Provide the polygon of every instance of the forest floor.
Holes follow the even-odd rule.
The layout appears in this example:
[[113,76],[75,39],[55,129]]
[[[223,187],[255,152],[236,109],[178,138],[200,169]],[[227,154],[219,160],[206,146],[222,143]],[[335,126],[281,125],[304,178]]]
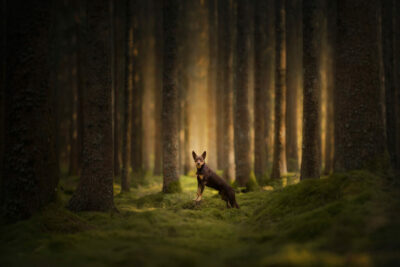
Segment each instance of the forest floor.
[[160,177],[149,177],[147,185],[119,195],[120,187],[115,184],[115,202],[120,213],[83,212],[75,215],[64,208],[78,180],[75,176],[62,178],[58,202],[44,209],[41,213],[28,220],[0,227],[0,266],[186,266],[382,266],[400,266],[400,200],[398,180],[380,177],[364,171],[358,171],[317,180],[312,180],[286,186],[266,187],[261,191],[238,194],[237,198],[241,209],[226,209],[225,204],[213,191],[207,188],[202,203],[196,206],[193,200],[197,186],[195,177],[185,176],[181,178],[183,193],[162,195]]

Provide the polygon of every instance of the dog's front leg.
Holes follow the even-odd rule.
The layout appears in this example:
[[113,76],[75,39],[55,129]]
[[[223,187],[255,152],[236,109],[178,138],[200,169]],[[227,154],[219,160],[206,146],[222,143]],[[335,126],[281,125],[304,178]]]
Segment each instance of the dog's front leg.
[[201,201],[203,192],[204,190],[205,185],[204,182],[199,179],[198,178],[198,183],[197,196],[195,200],[197,202]]

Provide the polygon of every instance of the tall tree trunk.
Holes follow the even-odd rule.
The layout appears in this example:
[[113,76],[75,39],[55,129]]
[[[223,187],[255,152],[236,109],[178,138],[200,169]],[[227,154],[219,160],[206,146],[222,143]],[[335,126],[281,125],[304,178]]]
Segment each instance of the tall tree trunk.
[[393,28],[394,16],[393,12],[394,10],[394,0],[381,0],[381,14],[382,22],[381,26],[382,42],[382,50],[384,74],[385,99],[386,123],[386,134],[388,151],[389,153],[392,166],[395,167],[398,155],[396,153],[396,109],[395,105],[396,101],[395,93],[394,72],[394,66],[395,62],[393,58],[394,54],[393,40],[394,26]]
[[176,116],[178,105],[178,89],[176,83],[176,68],[177,64],[176,60],[177,52],[177,38],[178,20],[179,0],[164,0],[163,7],[163,36],[164,40],[163,81],[163,86],[162,123],[163,129],[162,133],[163,139],[163,187],[162,191],[165,193],[169,193],[181,191],[179,179],[178,130],[179,125],[178,120],[178,116]]
[[128,23],[132,23],[133,31],[133,55],[132,60],[126,63],[133,65],[130,73],[128,74],[132,76],[132,109],[131,152],[131,164],[133,176],[133,181],[136,186],[142,183],[143,173],[143,134],[142,136],[143,129],[142,112],[143,90],[143,82],[142,55],[144,51],[142,51],[143,46],[140,44],[142,33],[139,26],[141,22],[139,18],[141,10],[139,1],[132,1],[132,11],[133,16],[130,18]]
[[217,115],[217,138],[218,168],[223,170],[223,178],[229,181],[233,180],[235,176],[234,163],[234,151],[233,114],[233,89],[232,85],[233,45],[233,31],[231,27],[233,23],[233,16],[234,10],[232,1],[223,0],[219,0],[217,4],[218,12],[218,35],[217,40],[218,44],[217,75],[217,81],[218,85],[217,92],[217,103],[219,103],[216,108]]
[[385,160],[385,144],[383,118],[383,101],[380,88],[379,75],[378,34],[378,3],[374,1],[350,0],[338,1],[338,10],[337,50],[336,57],[337,61],[335,73],[335,111],[335,171],[343,171],[376,166]]
[[395,167],[399,176],[400,172],[400,4],[398,1],[394,1],[394,26],[393,24],[394,32],[394,50],[393,54],[394,66],[394,72],[395,94],[395,102],[396,132],[395,136],[396,136],[396,158]]
[[[4,125],[4,118],[5,112],[4,108],[5,104],[4,100],[5,96],[5,92],[4,88],[6,87],[6,42],[7,44],[6,35],[6,27],[7,23],[6,19],[7,1],[3,0],[0,4],[2,8],[1,15],[0,30],[1,34],[0,41],[1,41],[0,48],[1,60],[0,65],[1,63],[0,84],[0,141],[0,186],[2,185],[3,167],[2,169],[3,164],[4,148],[4,134],[5,130]],[[0,196],[0,208],[2,204],[1,201],[2,201]],[[0,192],[1,194],[1,189]]]
[[216,169],[217,165],[217,161],[216,124],[216,105],[217,77],[217,64],[218,45],[214,45],[217,43],[217,6],[218,0],[209,0],[209,5],[208,24],[209,29],[208,33],[209,43],[209,63],[207,73],[208,71],[208,97],[209,101],[207,107],[207,114],[208,124],[207,128],[208,150],[208,164],[211,168]]
[[248,98],[248,78],[249,68],[248,64],[249,48],[247,45],[249,16],[249,4],[244,0],[238,0],[237,11],[237,33],[236,48],[237,64],[235,67],[236,83],[235,93],[234,131],[235,153],[236,179],[239,186],[246,186],[249,180],[251,168],[250,157],[249,115]]
[[217,165],[217,169],[224,170],[227,164],[228,158],[225,148],[226,141],[224,128],[225,124],[224,120],[225,116],[224,114],[227,107],[224,104],[226,96],[223,94],[227,90],[226,85],[226,81],[224,80],[225,74],[228,70],[228,66],[229,62],[224,62],[228,60],[226,54],[228,53],[227,48],[228,44],[226,38],[230,37],[230,32],[225,30],[230,30],[228,25],[227,16],[230,9],[228,0],[218,0],[217,3],[217,32],[219,33],[217,36],[217,61],[216,78],[217,82],[216,95],[216,132]]
[[154,23],[155,27],[155,66],[156,70],[155,79],[155,91],[154,95],[155,99],[155,131],[154,144],[155,148],[154,165],[154,175],[162,175],[162,99],[163,77],[163,10],[162,1],[155,1],[155,11],[157,19],[156,23]]
[[301,172],[301,180],[309,178],[319,178],[320,174],[321,162],[320,115],[320,108],[321,88],[319,76],[319,57],[320,46],[319,29],[320,21],[318,21],[318,9],[316,0],[303,0],[303,54],[304,76],[303,101],[303,136]]
[[264,142],[265,158],[267,169],[270,168],[272,159],[273,149],[272,150],[273,122],[272,118],[273,112],[273,103],[272,99],[275,86],[275,13],[275,7],[274,0],[269,0],[268,2],[267,17],[265,23],[267,23],[267,37],[268,41],[267,46],[265,78],[267,82],[266,89],[265,98],[264,121]]
[[326,45],[325,49],[326,53],[326,73],[327,95],[326,120],[326,128],[325,149],[325,153],[324,174],[328,174],[332,172],[333,168],[334,144],[334,79],[335,75],[334,74],[335,69],[334,66],[336,32],[336,1],[329,1],[326,8],[326,14],[327,19],[326,30]]
[[261,183],[266,170],[266,157],[265,142],[264,129],[269,126],[264,122],[266,110],[271,107],[266,106],[266,96],[268,93],[268,80],[266,80],[267,76],[265,72],[267,71],[266,66],[268,58],[268,44],[267,27],[269,26],[266,21],[268,12],[268,1],[257,0],[255,5],[254,24],[254,95],[254,135],[255,133],[254,142],[254,172],[258,182]]
[[132,21],[132,1],[127,0],[126,3],[126,12],[125,53],[125,73],[128,75],[125,75],[125,84],[123,92],[123,100],[124,104],[123,117],[122,140],[122,159],[121,182],[121,191],[126,192],[130,191],[130,179],[131,155],[132,117],[132,101],[133,75],[133,64],[131,64],[134,59],[134,29]]
[[299,81],[301,77],[300,74],[302,72],[301,59],[302,52],[299,44],[302,40],[301,39],[302,24],[301,17],[301,10],[302,0],[289,0],[287,3],[286,29],[287,39],[286,38],[287,55],[286,59],[287,63],[287,71],[286,82],[287,86],[286,99],[286,154],[288,171],[295,172],[299,170],[298,145],[298,132],[297,128],[298,114],[297,106],[298,100],[298,91]]
[[112,9],[112,70],[112,79],[113,101],[113,128],[114,150],[114,176],[120,176],[119,147],[119,110],[119,83],[118,79],[119,65],[119,61],[124,57],[120,57],[119,52],[118,54],[119,47],[118,45],[120,41],[119,34],[119,29],[121,25],[119,23],[118,18],[121,14],[119,4],[120,6],[121,1],[111,1]]
[[84,66],[86,75],[87,86],[83,93],[84,117],[82,167],[82,173],[80,182],[76,190],[69,203],[69,208],[74,211],[82,211],[86,210],[97,211],[106,211],[114,208],[113,195],[113,150],[111,100],[112,95],[111,84],[111,71],[109,67],[111,62],[110,54],[111,50],[110,43],[110,3],[106,0],[101,0],[97,1],[91,1],[86,7],[86,33],[84,46],[85,52]]
[[286,44],[285,21],[285,10],[286,0],[275,0],[275,28],[276,48],[275,60],[276,64],[275,83],[275,129],[274,144],[273,161],[271,178],[278,179],[287,173],[286,150],[286,135],[285,131],[286,123]]
[[7,1],[6,21],[7,37],[6,58],[6,78],[4,90],[5,103],[4,162],[3,176],[1,181],[2,215],[7,219],[11,221],[27,218],[54,199],[58,180],[58,166],[56,161],[52,111],[52,90],[49,86],[49,78],[50,68],[48,54],[50,47],[50,37],[52,21],[52,1],[29,2],[17,1]]

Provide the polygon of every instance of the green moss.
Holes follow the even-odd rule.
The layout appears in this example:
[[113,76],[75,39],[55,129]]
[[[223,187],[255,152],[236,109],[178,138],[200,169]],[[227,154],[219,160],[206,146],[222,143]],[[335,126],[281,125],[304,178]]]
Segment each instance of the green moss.
[[260,187],[259,186],[254,173],[255,172],[251,171],[249,179],[247,183],[246,184],[246,191],[249,192],[259,190]]
[[179,180],[175,181],[173,181],[169,183],[167,187],[163,189],[164,193],[178,193],[182,192],[182,188]]
[[[70,196],[61,190],[59,202],[49,206],[31,219],[14,224],[0,226],[1,266],[33,266],[37,265],[58,266],[105,266],[128,265],[157,266],[364,266],[397,266],[400,261],[399,253],[400,227],[400,209],[399,186],[387,185],[383,177],[364,171],[356,171],[351,173],[335,174],[323,179],[289,183],[285,186],[271,191],[258,190],[244,194],[240,193],[236,195],[240,209],[227,209],[215,190],[206,187],[201,202],[195,202],[197,183],[195,176],[184,176],[180,178],[181,192],[172,194],[162,194],[162,177],[147,177],[149,185],[132,188],[131,192],[115,195],[115,203],[120,213],[83,212],[77,214],[69,212],[64,207]],[[62,178],[61,185],[73,189],[76,184],[76,179]],[[119,185],[115,184],[115,193],[120,191]]]

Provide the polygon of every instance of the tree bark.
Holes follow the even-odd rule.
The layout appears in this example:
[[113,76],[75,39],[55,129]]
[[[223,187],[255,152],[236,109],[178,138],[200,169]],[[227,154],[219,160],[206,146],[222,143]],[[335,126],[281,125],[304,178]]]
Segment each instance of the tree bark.
[[249,180],[251,168],[250,157],[250,142],[249,129],[250,125],[249,120],[248,93],[248,78],[249,68],[248,64],[249,48],[247,45],[249,16],[249,4],[244,0],[238,0],[237,11],[237,28],[236,51],[237,59],[235,69],[236,83],[235,94],[234,131],[235,153],[236,179],[239,186],[246,186]]
[[327,5],[327,16],[326,35],[327,41],[325,49],[327,58],[326,63],[326,79],[327,89],[326,126],[325,153],[324,174],[327,175],[331,173],[333,169],[334,145],[334,78],[335,77],[334,72],[335,70],[334,65],[336,34],[336,1],[330,1]]
[[381,14],[382,22],[381,26],[382,42],[382,52],[383,60],[384,78],[385,96],[386,128],[387,145],[392,167],[395,167],[398,155],[396,153],[396,101],[396,90],[394,80],[394,67],[395,61],[393,60],[394,54],[393,40],[394,36],[393,34],[395,29],[393,24],[394,20],[394,0],[381,0]]
[[266,142],[264,134],[265,128],[269,126],[264,122],[266,110],[271,107],[266,106],[266,97],[268,93],[268,82],[266,73],[267,69],[266,66],[268,58],[268,38],[267,34],[268,28],[267,18],[269,1],[257,0],[255,4],[254,25],[255,29],[254,30],[254,128],[254,171],[257,181],[261,183],[267,167],[265,143]]
[[133,71],[133,65],[131,64],[134,58],[134,36],[134,29],[132,21],[132,2],[128,0],[126,3],[126,29],[125,36],[125,73],[128,73],[125,76],[125,84],[123,92],[123,100],[124,104],[122,136],[122,159],[121,182],[121,192],[130,192],[130,186],[131,148],[132,124],[132,99],[133,77],[132,75]]
[[320,115],[320,108],[321,88],[319,74],[319,57],[320,46],[319,33],[320,21],[318,21],[318,8],[316,0],[303,0],[303,55],[304,77],[303,100],[303,136],[301,174],[300,179],[316,178],[320,178],[321,158]]
[[155,99],[155,135],[154,144],[155,148],[154,167],[153,175],[162,175],[162,105],[163,71],[163,18],[162,1],[155,1],[155,9],[157,20],[155,24],[155,55],[156,68],[155,81],[155,91],[154,95]]
[[217,77],[217,82],[218,86],[217,91],[217,103],[219,103],[216,108],[217,114],[217,138],[218,168],[223,170],[223,178],[228,181],[232,181],[235,177],[234,158],[234,143],[233,120],[233,95],[232,76],[233,54],[233,31],[231,27],[233,23],[233,15],[234,11],[232,2],[225,0],[219,0],[217,4],[218,12],[218,35],[217,40],[218,44]]
[[395,94],[395,102],[396,132],[395,137],[396,135],[396,157],[395,168],[397,172],[397,175],[400,175],[400,4],[398,1],[394,1],[394,26],[393,24],[394,32],[394,53],[393,57],[394,63],[394,72]]
[[162,123],[163,129],[162,133],[163,139],[163,187],[162,191],[165,193],[169,193],[181,191],[179,179],[179,169],[178,126],[179,128],[178,116],[176,116],[178,104],[178,89],[176,83],[176,70],[177,64],[176,60],[177,52],[177,38],[178,20],[179,0],[164,0],[163,7],[163,33],[164,45],[163,54],[164,58],[163,63],[163,86]]
[[337,61],[335,73],[335,130],[335,171],[344,171],[377,166],[385,161],[385,144],[383,118],[383,101],[380,88],[379,75],[378,34],[378,5],[376,1],[369,2],[358,0],[338,1],[337,16],[338,14],[337,50],[336,57]]
[[127,74],[132,76],[132,111],[131,150],[131,164],[133,176],[133,181],[136,186],[142,183],[143,174],[143,129],[142,112],[143,90],[143,83],[142,54],[141,38],[142,34],[139,25],[141,23],[139,18],[141,10],[139,7],[141,2],[136,0],[132,2],[131,12],[133,14],[130,18],[128,23],[131,23],[133,28],[133,55],[132,60],[125,64],[132,64],[132,70]]
[[217,25],[217,8],[218,0],[209,0],[208,18],[209,36],[209,63],[207,73],[208,71],[208,97],[209,101],[207,107],[207,112],[208,124],[207,128],[208,150],[207,164],[213,169],[216,169],[217,165],[217,149],[216,134],[217,136],[216,127],[216,116],[218,116],[216,113],[216,102],[217,80],[217,65],[218,45],[214,45],[217,43],[218,30]]
[[86,33],[84,42],[85,56],[84,65],[86,76],[86,86],[83,96],[83,104],[85,107],[83,114],[84,118],[83,141],[82,168],[82,173],[80,182],[74,194],[70,200],[68,207],[74,211],[104,211],[114,209],[113,194],[113,150],[111,100],[112,95],[111,84],[111,72],[110,67],[111,59],[110,54],[111,50],[110,43],[110,3],[106,0],[92,1],[86,6]]
[[286,124],[286,44],[285,21],[285,8],[286,0],[275,0],[275,26],[276,48],[275,61],[276,65],[275,80],[275,129],[274,144],[273,161],[271,179],[278,179],[287,174],[286,149],[286,134],[285,130]]
[[295,172],[299,169],[298,136],[297,124],[298,118],[297,119],[298,113],[297,107],[298,99],[298,93],[301,77],[302,68],[301,61],[302,52],[300,43],[302,42],[301,34],[302,30],[301,12],[302,0],[291,0],[287,2],[286,31],[287,37],[286,41],[287,53],[287,70],[286,83],[287,87],[286,98],[286,154],[288,171]]
[[7,33],[5,37],[7,41],[6,54],[6,71],[4,93],[5,100],[4,165],[1,189],[2,214],[6,220],[13,221],[28,218],[54,199],[58,182],[58,165],[56,161],[52,103],[52,90],[49,85],[49,74],[51,70],[49,62],[48,52],[50,48],[52,20],[52,1],[29,2],[17,1],[7,1],[6,22]]

